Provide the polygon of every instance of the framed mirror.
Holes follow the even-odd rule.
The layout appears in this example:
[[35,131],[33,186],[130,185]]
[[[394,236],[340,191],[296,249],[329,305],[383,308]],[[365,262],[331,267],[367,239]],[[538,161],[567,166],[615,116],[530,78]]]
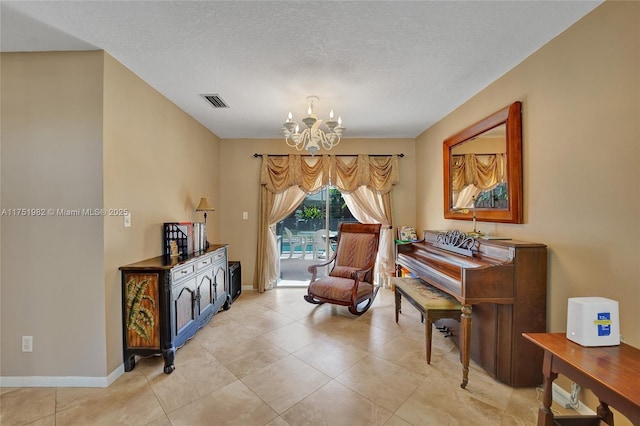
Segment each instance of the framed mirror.
[[444,218],[449,219],[472,220],[474,207],[477,221],[511,223],[523,223],[522,132],[521,102],[515,102],[444,140],[443,145],[444,197]]

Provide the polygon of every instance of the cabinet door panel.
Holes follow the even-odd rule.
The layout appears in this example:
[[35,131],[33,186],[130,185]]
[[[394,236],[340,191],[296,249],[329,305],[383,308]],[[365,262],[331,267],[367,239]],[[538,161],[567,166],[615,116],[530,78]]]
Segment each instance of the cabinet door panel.
[[226,292],[228,287],[227,284],[227,270],[226,266],[215,266],[215,273],[214,277],[215,289],[214,287],[215,292],[214,297],[216,299],[225,292]]
[[196,295],[195,288],[195,278],[173,288],[173,298],[175,311],[175,335],[181,334],[179,333],[191,324],[195,319],[195,299]]
[[214,280],[212,274],[212,270],[208,270],[203,273],[199,274],[197,280],[198,285],[199,303],[199,310],[198,314],[201,315],[213,304],[214,300]]

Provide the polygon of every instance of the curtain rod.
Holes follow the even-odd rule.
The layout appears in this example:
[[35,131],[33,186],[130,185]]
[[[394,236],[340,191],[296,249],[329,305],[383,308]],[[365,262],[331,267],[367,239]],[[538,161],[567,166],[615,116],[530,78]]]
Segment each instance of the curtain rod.
[[[355,157],[359,155],[360,154],[329,154],[338,157]],[[394,154],[370,154],[367,156],[372,157],[385,157],[393,155]],[[270,156],[275,157],[289,156],[289,154],[266,154],[266,155]],[[254,153],[253,156],[255,158],[261,157],[263,154]],[[401,158],[405,156],[402,152],[396,155]],[[311,155],[307,155],[301,154],[302,157],[314,157]]]

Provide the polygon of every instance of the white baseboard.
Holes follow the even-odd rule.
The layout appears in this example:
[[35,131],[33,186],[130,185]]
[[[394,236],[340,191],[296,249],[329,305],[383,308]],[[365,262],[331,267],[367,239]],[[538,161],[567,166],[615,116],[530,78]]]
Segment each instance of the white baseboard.
[[[552,383],[552,389],[553,401],[559,405],[563,407],[569,408],[570,407],[569,403],[571,399],[571,394],[555,383]],[[583,403],[580,400],[578,403],[578,407],[573,409],[581,415],[595,415],[596,413],[589,408]]]
[[67,376],[10,376],[0,377],[0,387],[90,387],[107,387],[111,384],[124,373],[124,366],[122,364],[106,377]]

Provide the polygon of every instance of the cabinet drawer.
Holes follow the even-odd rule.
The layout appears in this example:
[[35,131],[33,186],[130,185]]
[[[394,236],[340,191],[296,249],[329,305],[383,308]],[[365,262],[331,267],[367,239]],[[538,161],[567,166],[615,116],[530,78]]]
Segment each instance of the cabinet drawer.
[[176,268],[172,270],[172,283],[176,283],[188,277],[192,276],[195,271],[195,263],[189,263],[189,264]]
[[213,253],[213,262],[227,261],[226,260],[226,251],[222,249],[220,249]]
[[208,267],[213,264],[213,255],[207,255],[209,256],[205,256],[198,258],[196,267],[197,267],[198,272],[199,271]]

